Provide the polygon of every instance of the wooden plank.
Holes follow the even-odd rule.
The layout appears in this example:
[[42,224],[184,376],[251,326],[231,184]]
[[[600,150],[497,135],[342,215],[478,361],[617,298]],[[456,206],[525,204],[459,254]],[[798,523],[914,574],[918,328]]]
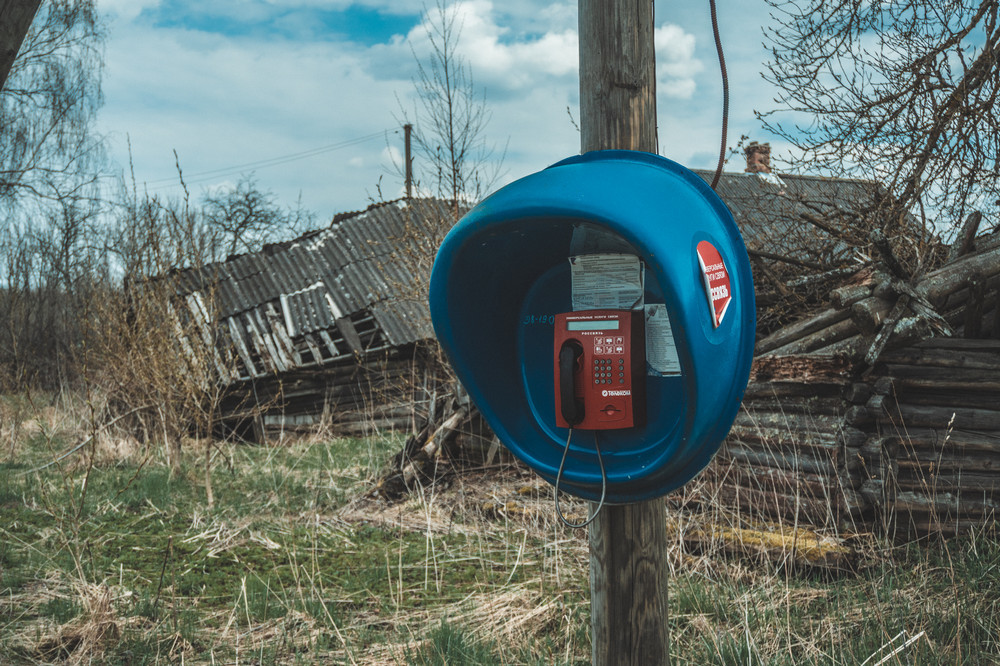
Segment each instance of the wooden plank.
[[1000,476],[995,474],[979,473],[965,470],[936,472],[931,470],[926,466],[901,464],[895,478],[895,483],[900,490],[910,490],[934,494],[938,492],[971,493],[1000,499]]
[[301,356],[297,352],[296,347],[285,328],[285,320],[283,315],[277,311],[273,303],[270,302],[265,305],[267,321],[272,332],[277,346],[280,350],[287,369],[289,369],[300,366],[302,362]]
[[973,248],[976,235],[983,217],[980,212],[974,211],[968,215],[961,229],[949,251],[947,261],[951,262],[969,253]]
[[257,370],[254,364],[249,350],[243,337],[243,329],[238,324],[235,317],[227,317],[226,320],[230,332],[230,336],[243,363],[247,369],[250,377],[254,377],[264,374]]
[[964,286],[970,278],[986,278],[1000,273],[1000,247],[964,257],[924,276],[917,284],[916,291],[933,305],[938,304],[951,293]]
[[1000,386],[1000,356],[988,367],[971,367],[967,365],[959,365],[954,367],[909,365],[902,365],[891,363],[885,365],[883,373],[891,379],[898,392],[907,388],[927,388],[940,387],[946,390],[980,388],[987,391],[991,391]]
[[828,497],[813,497],[801,492],[782,493],[778,491],[721,485],[714,489],[714,499],[734,508],[746,515],[779,517],[812,525],[818,527],[830,527],[859,530],[857,522],[871,505],[869,501],[858,492],[850,489],[838,489],[836,493]]
[[835,289],[830,292],[830,299],[833,306],[840,309],[847,307],[870,296],[874,286],[869,282],[868,284],[860,284],[848,285]]
[[977,408],[945,407],[899,404],[887,405],[884,413],[877,416],[879,423],[886,424],[901,424],[908,428],[920,427],[933,428],[946,428],[950,427],[985,432],[1000,432],[1000,411]]
[[776,381],[754,381],[749,384],[744,394],[744,403],[760,399],[766,402],[770,400],[778,400],[789,397],[795,398],[808,397],[827,400],[832,399],[836,402],[844,390],[842,382],[821,383],[817,382],[803,382],[799,380],[778,380]]
[[330,353],[332,358],[336,358],[346,355],[339,351],[334,341],[327,330],[320,330],[318,333],[321,339]]
[[843,415],[848,407],[839,397],[820,397],[800,395],[796,396],[790,395],[788,396],[771,398],[757,397],[744,401],[744,407],[751,413],[774,412],[792,414],[838,416]]
[[969,282],[969,300],[966,304],[965,308],[964,325],[964,337],[972,339],[979,338],[982,330],[984,301],[986,282],[972,278]]
[[[772,467],[747,466],[721,456],[716,458],[705,472],[705,479],[724,483],[727,485],[789,494],[804,493],[813,498],[832,498],[843,483],[839,477],[826,474],[817,474],[799,470],[794,472],[784,469]],[[852,480],[851,487],[856,484]]]
[[267,353],[267,356],[275,368],[278,373],[290,369],[282,353],[278,344],[271,333],[260,308],[254,308],[247,312],[248,317],[254,324],[263,346]]
[[930,338],[914,345],[921,349],[945,349],[954,351],[956,350],[974,352],[991,352],[996,353],[1000,352],[1000,340],[984,340],[964,339],[952,337],[946,338]]
[[850,381],[852,366],[850,361],[841,357],[822,355],[769,355],[754,359],[751,371],[751,382],[772,381],[796,381],[804,384],[835,383],[846,383]]
[[263,374],[269,374],[277,371],[277,367],[260,331],[258,330],[251,312],[249,311],[240,315],[243,320],[241,323],[248,333],[258,357],[263,370]]
[[829,327],[801,338],[782,347],[775,349],[773,353],[778,354],[805,354],[812,352],[820,351],[829,346],[858,335],[858,327],[852,319],[845,319]]
[[[880,360],[879,367],[889,366],[901,376],[918,376],[921,371],[940,368],[955,369],[975,369],[995,371],[1000,367],[1000,353],[943,348],[922,348],[919,343],[913,347],[898,349],[885,353]],[[978,340],[964,340],[960,338],[948,338],[954,342],[982,342]],[[889,374],[884,369],[880,374]]]
[[741,446],[738,441],[728,441],[720,455],[751,465],[759,467],[769,467],[790,470],[801,470],[809,473],[823,475],[835,478],[841,465],[845,466],[848,471],[857,470],[862,463],[858,458],[851,456],[846,456],[846,460],[837,460],[841,457],[836,450],[827,451],[828,455],[825,459],[812,455],[813,450],[801,450],[797,451],[779,450],[760,451]]
[[357,354],[363,354],[365,351],[365,346],[354,324],[349,317],[340,317],[335,322],[338,330],[345,341],[353,352]]
[[[323,356],[319,347],[313,338],[313,333],[307,333],[302,336],[303,341],[313,358],[313,363],[319,365],[323,363]],[[301,362],[299,365],[303,365]]]
[[889,406],[896,402],[900,402],[914,406],[940,407],[954,409],[965,408],[971,405],[981,405],[1000,404],[1000,391],[987,387],[980,391],[968,387],[948,389],[939,387],[930,387],[926,388],[907,388],[900,399],[894,396],[887,396],[882,405]]
[[840,447],[858,449],[870,438],[867,432],[842,425],[832,429],[811,428],[806,430],[793,430],[786,425],[778,427],[765,427],[759,423],[752,425],[734,424],[730,430],[729,437],[746,442],[781,448],[807,447],[812,448],[836,448]]
[[784,414],[772,412],[751,413],[741,410],[736,416],[734,425],[752,428],[786,429],[791,431],[804,433],[837,432],[844,423],[844,419],[837,416],[819,415]]

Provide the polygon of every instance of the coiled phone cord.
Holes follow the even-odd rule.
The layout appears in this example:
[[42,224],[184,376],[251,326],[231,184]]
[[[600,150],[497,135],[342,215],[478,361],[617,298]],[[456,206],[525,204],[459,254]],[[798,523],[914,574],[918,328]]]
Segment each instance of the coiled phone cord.
[[594,430],[594,440],[602,476],[602,490],[600,499],[597,508],[593,513],[585,522],[577,524],[569,522],[561,511],[559,503],[559,490],[561,483],[561,478],[563,473],[573,431],[573,427],[570,427],[557,475],[555,487],[555,506],[556,512],[561,522],[568,527],[574,529],[578,529],[586,527],[597,517],[604,506],[607,486],[607,480],[605,468],[602,455],[599,444],[598,432]]

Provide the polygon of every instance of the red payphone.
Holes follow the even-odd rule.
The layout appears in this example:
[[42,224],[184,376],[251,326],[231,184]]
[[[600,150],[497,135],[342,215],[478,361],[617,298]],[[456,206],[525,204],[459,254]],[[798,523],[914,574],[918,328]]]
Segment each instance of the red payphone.
[[645,425],[645,350],[644,315],[642,310],[586,310],[555,315],[554,360],[556,425],[560,427],[590,430],[621,429]]

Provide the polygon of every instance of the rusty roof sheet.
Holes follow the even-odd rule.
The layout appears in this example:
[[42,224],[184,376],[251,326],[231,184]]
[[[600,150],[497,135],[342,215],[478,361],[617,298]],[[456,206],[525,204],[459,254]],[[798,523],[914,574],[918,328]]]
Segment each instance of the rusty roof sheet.
[[235,317],[268,303],[280,304],[286,328],[293,337],[334,327],[336,319],[370,311],[389,346],[398,346],[433,336],[421,286],[426,282],[437,243],[453,222],[451,203],[435,199],[405,199],[374,205],[361,212],[337,216],[328,228],[312,231],[292,241],[266,246],[261,252],[239,255],[222,262],[176,272],[173,277],[178,295],[210,291],[219,317]]

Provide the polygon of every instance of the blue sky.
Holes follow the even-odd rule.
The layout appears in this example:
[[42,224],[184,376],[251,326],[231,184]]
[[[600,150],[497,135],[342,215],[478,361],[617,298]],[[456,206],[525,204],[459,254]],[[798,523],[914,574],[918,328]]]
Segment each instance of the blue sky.
[[[416,0],[98,0],[110,24],[104,84],[106,102],[98,121],[120,170],[129,164],[129,144],[137,181],[152,192],[179,197],[174,150],[193,195],[237,182],[241,174],[253,172],[260,186],[273,192],[281,204],[292,205],[298,198],[324,222],[338,212],[361,209],[373,199],[400,196],[403,185],[392,160],[402,150],[401,105],[412,106],[415,53],[426,53],[425,2]],[[576,2],[463,0],[448,3],[460,13],[463,27],[459,49],[485,93],[492,115],[486,139],[499,147],[507,145],[504,182],[516,179],[579,151],[579,137],[569,117],[578,118]],[[721,103],[720,81],[706,0],[702,2],[656,2],[658,119],[661,153],[690,167],[712,168],[718,150]],[[769,109],[774,93],[760,77],[764,57],[761,26],[769,20],[765,3],[717,0],[731,83],[730,146],[743,134],[783,147],[763,132],[752,111]]]

